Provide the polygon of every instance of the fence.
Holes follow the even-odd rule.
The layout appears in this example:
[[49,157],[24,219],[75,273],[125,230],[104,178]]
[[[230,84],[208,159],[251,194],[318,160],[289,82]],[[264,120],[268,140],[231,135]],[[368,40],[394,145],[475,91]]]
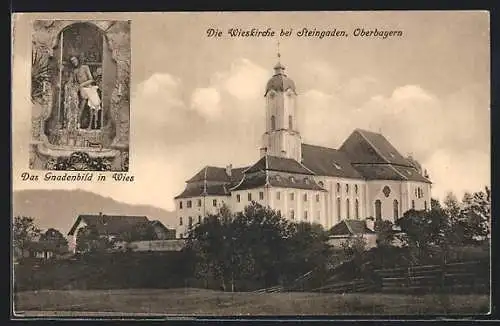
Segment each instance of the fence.
[[489,266],[488,262],[482,261],[473,261],[440,265],[426,265],[414,266],[407,268],[400,268],[377,270],[375,272],[378,276],[378,283],[382,292],[414,293],[418,292],[422,293],[429,292],[452,292],[456,293],[463,292],[487,292],[490,284],[489,273]]

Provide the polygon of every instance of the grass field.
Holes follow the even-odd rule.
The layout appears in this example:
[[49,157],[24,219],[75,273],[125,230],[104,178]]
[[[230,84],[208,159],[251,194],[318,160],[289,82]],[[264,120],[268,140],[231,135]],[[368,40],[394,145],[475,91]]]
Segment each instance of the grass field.
[[48,290],[16,293],[15,300],[16,314],[27,316],[34,315],[79,315],[83,316],[104,314],[111,315],[125,315],[129,314],[146,315],[223,316],[246,315],[406,315],[433,314],[486,314],[489,310],[489,297],[485,295],[451,295],[447,296],[433,295],[369,294],[353,293],[349,294],[289,293],[227,293],[209,290],[193,289],[133,289],[129,290],[86,290],[56,291]]

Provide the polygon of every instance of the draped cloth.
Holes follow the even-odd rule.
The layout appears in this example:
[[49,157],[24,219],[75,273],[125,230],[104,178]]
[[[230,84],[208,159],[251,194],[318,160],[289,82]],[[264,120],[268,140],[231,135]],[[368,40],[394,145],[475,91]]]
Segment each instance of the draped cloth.
[[99,111],[101,108],[101,100],[98,94],[97,89],[98,91],[98,86],[92,86],[88,87],[85,87],[81,88],[81,94],[82,98],[88,100],[88,104],[91,109],[95,111]]

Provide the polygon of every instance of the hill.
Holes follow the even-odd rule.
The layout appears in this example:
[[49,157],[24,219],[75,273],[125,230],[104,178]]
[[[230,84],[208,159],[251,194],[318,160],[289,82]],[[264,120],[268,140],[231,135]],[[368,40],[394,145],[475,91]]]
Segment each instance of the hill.
[[13,192],[13,199],[12,208],[14,216],[21,215],[35,217],[38,226],[43,229],[53,227],[65,234],[69,231],[77,216],[84,213],[93,214],[101,213],[106,214],[141,215],[147,216],[151,220],[158,220],[168,227],[176,226],[175,213],[157,207],[146,205],[133,205],[117,201],[109,197],[105,197],[92,192],[80,190],[22,190]]

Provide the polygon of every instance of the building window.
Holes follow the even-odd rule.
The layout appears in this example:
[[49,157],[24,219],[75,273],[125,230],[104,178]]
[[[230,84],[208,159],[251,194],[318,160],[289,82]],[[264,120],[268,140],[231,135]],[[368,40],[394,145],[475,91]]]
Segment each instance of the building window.
[[415,197],[419,198],[418,197],[418,188],[415,188]]
[[349,184],[346,184],[346,194],[349,194]]
[[426,212],[428,208],[427,207],[427,201],[424,201],[424,209]]
[[188,227],[192,227],[193,222],[193,218],[190,216],[189,215],[188,222]]
[[279,190],[276,194],[276,199],[279,200],[280,200],[280,194]]
[[355,217],[358,221],[359,219],[359,203],[358,199],[355,199]]
[[281,210],[279,209],[278,208],[277,213],[280,217],[281,215]]
[[337,220],[340,221],[341,219],[341,202],[340,197],[337,197]]
[[315,198],[316,196],[316,202],[319,202],[320,200],[320,195],[318,194],[316,194]]
[[354,188],[355,194],[358,194],[358,185],[354,185]]
[[179,209],[183,209],[183,203],[181,200],[179,203]]
[[275,130],[276,128],[276,124],[275,117],[273,114],[271,117],[271,130]]
[[336,185],[336,189],[337,193],[340,193],[340,186],[341,188],[340,183],[337,183]]
[[217,205],[217,199],[213,199],[213,206],[216,207]]
[[198,217],[198,223],[201,224],[202,218],[200,214]]
[[252,201],[252,194],[250,193],[249,192],[247,196],[248,200],[248,201]]
[[183,218],[181,217],[179,217],[179,225],[182,226],[183,224]]
[[397,200],[394,200],[393,203],[393,210],[394,220],[398,219],[399,217],[399,204]]
[[306,192],[303,196],[304,202],[307,202],[308,198],[307,199],[307,194]]
[[415,210],[415,202],[416,201],[412,200],[412,209]]
[[294,193],[292,193],[294,192],[290,193],[290,200],[293,201],[294,199]]
[[293,221],[295,218],[295,213],[293,209],[291,209],[290,212],[290,217]]
[[318,222],[321,220],[321,212],[319,211],[317,211],[316,218]]
[[382,191],[385,197],[389,197],[389,196],[391,192],[390,188],[388,187],[390,186],[384,186],[383,190]]
[[346,199],[346,218],[349,219],[350,219],[350,203],[349,199]]
[[289,115],[288,118],[288,128],[289,130],[293,130],[293,120],[292,115]]
[[381,219],[382,217],[382,204],[380,200],[376,200],[375,203],[375,216],[377,219]]
[[192,202],[193,201],[189,200],[187,202],[187,208],[191,208],[192,206]]
[[259,200],[263,200],[264,198],[264,192],[259,192]]
[[197,206],[200,207],[201,207],[202,202],[201,199],[198,199],[197,202]]
[[307,222],[308,218],[308,211],[304,211],[304,220],[306,220]]
[[239,203],[241,201],[241,197],[240,194],[237,194],[236,197],[237,202]]

